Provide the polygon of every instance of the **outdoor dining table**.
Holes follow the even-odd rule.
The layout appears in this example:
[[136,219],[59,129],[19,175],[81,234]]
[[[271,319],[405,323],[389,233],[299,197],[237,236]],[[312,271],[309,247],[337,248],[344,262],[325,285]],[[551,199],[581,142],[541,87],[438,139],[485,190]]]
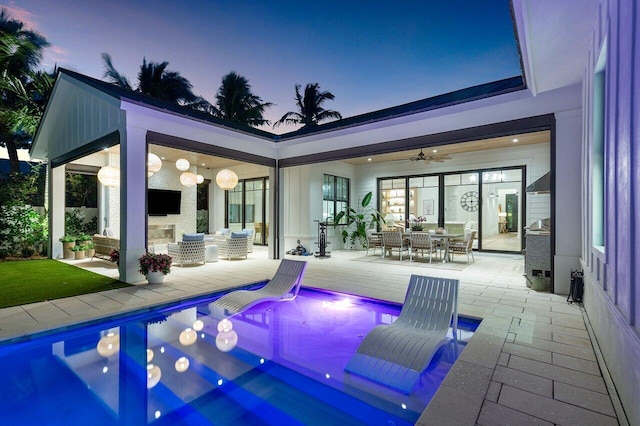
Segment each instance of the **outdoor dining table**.
[[[434,233],[430,233],[431,240],[438,241],[444,243],[444,252],[443,263],[444,263],[450,260],[449,251],[449,244],[450,240],[460,239],[464,237],[464,234],[456,233],[440,233],[442,234]],[[407,239],[411,242],[411,232],[406,232],[402,232],[402,237]],[[382,232],[373,232],[372,235],[377,235],[382,236]],[[421,230],[417,232],[422,232]]]
[[455,239],[460,239],[464,237],[464,234],[455,233],[444,233],[440,234],[436,233],[432,233],[430,236],[432,240],[437,241],[444,242],[444,252],[443,263],[444,263],[450,260],[449,251],[449,244],[450,240]]

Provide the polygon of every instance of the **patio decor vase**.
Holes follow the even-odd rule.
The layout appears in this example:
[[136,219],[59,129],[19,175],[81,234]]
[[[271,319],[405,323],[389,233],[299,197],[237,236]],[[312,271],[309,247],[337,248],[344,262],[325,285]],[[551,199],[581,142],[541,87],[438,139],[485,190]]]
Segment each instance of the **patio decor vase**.
[[71,249],[75,246],[75,242],[63,242],[63,255],[64,259],[74,259],[75,257],[74,253]]
[[146,275],[149,284],[160,284],[163,282],[164,278],[164,273],[161,271],[156,271],[154,272],[150,272]]

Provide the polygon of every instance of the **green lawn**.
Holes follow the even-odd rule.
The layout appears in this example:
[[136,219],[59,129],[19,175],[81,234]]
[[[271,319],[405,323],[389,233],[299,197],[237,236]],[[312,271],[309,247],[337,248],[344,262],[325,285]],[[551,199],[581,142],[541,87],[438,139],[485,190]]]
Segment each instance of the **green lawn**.
[[54,260],[30,260],[26,261],[12,261],[0,262],[0,308],[50,300],[130,286],[130,285],[108,277],[97,274]]

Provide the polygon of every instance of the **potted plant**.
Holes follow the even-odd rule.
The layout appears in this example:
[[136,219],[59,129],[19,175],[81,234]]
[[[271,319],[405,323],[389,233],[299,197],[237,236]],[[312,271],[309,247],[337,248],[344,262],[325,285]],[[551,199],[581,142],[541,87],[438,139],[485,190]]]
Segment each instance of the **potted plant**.
[[68,236],[66,235],[62,237],[58,240],[63,243],[63,255],[64,259],[74,259],[74,253],[72,249],[76,244],[76,237],[74,236]]
[[90,235],[84,234],[77,237],[76,242],[77,245],[81,245],[86,243],[92,240],[92,238]]
[[426,218],[422,217],[417,217],[412,220],[411,225],[410,227],[412,231],[423,231],[423,227],[422,222],[426,222]]
[[150,284],[155,284],[163,282],[164,275],[170,273],[170,269],[172,262],[171,256],[164,254],[158,254],[150,252],[147,252],[139,258],[140,270],[138,271],[146,277]]
[[85,253],[86,257],[93,258],[95,254],[95,247],[93,242],[90,241],[85,244],[84,245],[85,249]]
[[80,260],[85,258],[85,249],[84,245],[74,245],[71,249],[74,255],[75,260]]
[[342,232],[343,242],[346,243],[349,238],[352,247],[356,247],[367,248],[367,229],[379,226],[384,220],[378,211],[369,205],[372,199],[372,192],[368,192],[362,200],[357,210],[351,207],[344,211],[338,213],[334,219],[334,224],[338,224],[346,216],[347,226]]

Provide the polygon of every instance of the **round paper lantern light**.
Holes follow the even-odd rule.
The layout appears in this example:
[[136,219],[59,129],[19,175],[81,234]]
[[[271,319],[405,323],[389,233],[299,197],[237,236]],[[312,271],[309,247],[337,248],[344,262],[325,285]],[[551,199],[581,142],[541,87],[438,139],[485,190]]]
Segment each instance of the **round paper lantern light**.
[[119,335],[110,332],[101,338],[98,343],[96,348],[99,355],[106,358],[115,354],[120,350],[120,344]]
[[150,172],[152,174],[159,172],[162,166],[162,162],[160,158],[156,155],[152,153],[148,153],[147,168],[148,177]]
[[201,320],[196,320],[193,324],[193,328],[195,331],[199,331],[203,330],[204,326],[204,322]]
[[235,330],[230,330],[232,331],[220,332],[216,337],[215,343],[217,348],[222,352],[228,352],[235,348],[238,342],[238,336]]
[[216,183],[221,189],[228,190],[234,189],[238,182],[238,177],[236,173],[231,170],[227,169],[223,169],[217,173],[216,178]]
[[103,166],[99,171],[97,177],[101,184],[107,187],[118,187],[120,184],[120,171],[117,167],[111,166]]
[[180,333],[179,337],[179,341],[183,346],[187,346],[192,345],[196,342],[197,338],[197,334],[193,329],[189,328],[186,329]]
[[218,323],[218,324],[217,328],[219,332],[227,332],[232,330],[233,329],[233,325],[231,321],[225,318]]
[[189,161],[185,159],[181,158],[176,161],[176,168],[181,171],[185,171],[189,169],[190,165]]
[[181,373],[186,371],[189,367],[190,364],[188,358],[184,357],[181,357],[177,360],[176,361],[174,365],[176,371]]
[[197,183],[197,177],[194,173],[188,171],[184,172],[180,175],[180,183],[186,187],[192,187],[196,185]]
[[159,382],[161,378],[161,369],[157,366],[153,364],[148,364],[147,367],[147,388],[150,389],[157,385]]
[[204,181],[204,177],[202,175],[198,174],[197,177],[197,184],[202,184]]

